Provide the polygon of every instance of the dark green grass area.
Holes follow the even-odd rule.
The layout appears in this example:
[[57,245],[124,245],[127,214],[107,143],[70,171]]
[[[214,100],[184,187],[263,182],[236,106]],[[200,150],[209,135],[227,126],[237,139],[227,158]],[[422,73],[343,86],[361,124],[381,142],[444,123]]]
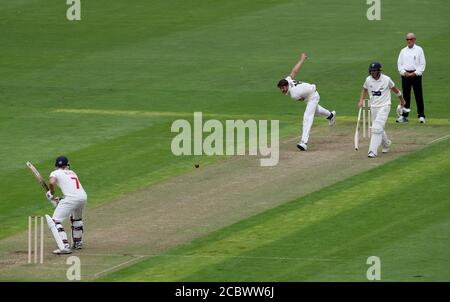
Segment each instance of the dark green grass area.
[[[195,111],[232,116],[279,119],[282,132],[287,135],[297,134],[304,106],[280,95],[275,86],[278,79],[288,74],[300,51],[307,51],[310,57],[300,72],[299,80],[316,83],[321,96],[321,105],[337,111],[340,116],[355,116],[355,106],[370,60],[381,60],[385,71],[399,84],[395,63],[406,32],[414,30],[427,55],[428,65],[424,78],[424,88],[427,118],[447,118],[449,88],[446,73],[450,68],[447,58],[450,42],[449,22],[450,8],[445,0],[422,1],[418,0],[392,1],[382,6],[382,22],[371,22],[366,19],[367,6],[364,1],[222,0],[211,2],[198,0],[190,1],[112,1],[108,0],[82,1],[82,19],[79,23],[66,21],[66,1],[42,0],[2,0],[0,4],[1,18],[0,79],[0,239],[24,229],[26,216],[50,211],[40,189],[24,165],[27,160],[32,160],[46,177],[49,173],[55,157],[63,153],[69,157],[89,196],[89,206],[94,206],[192,168],[194,158],[172,156],[169,149],[171,137],[170,124],[180,116],[129,115],[129,111],[191,113]],[[208,164],[216,159],[201,157],[201,164]],[[82,113],[85,109],[98,111],[88,114]]]
[[450,176],[450,141],[448,140],[356,176],[216,232],[206,237],[106,276],[104,280],[137,281],[338,281],[365,281],[367,268],[366,261],[369,256],[377,256],[381,258],[382,281],[449,281],[450,227],[450,189],[447,182]]

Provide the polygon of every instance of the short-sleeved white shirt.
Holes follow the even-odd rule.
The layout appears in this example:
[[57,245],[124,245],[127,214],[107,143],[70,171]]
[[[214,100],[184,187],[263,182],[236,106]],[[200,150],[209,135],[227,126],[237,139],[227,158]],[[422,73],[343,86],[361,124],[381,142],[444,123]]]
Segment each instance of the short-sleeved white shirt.
[[391,93],[390,89],[395,86],[395,85],[391,78],[383,74],[382,73],[377,81],[371,75],[367,77],[363,86],[364,88],[368,90],[370,99],[370,106],[375,107],[380,107],[387,106],[391,105]]
[[55,177],[57,185],[59,186],[65,198],[69,197],[68,198],[76,200],[87,200],[87,195],[80,182],[75,172],[71,170],[65,169],[58,169],[51,172],[50,177]]
[[287,93],[291,98],[295,100],[300,100],[298,99],[303,98],[307,101],[316,91],[316,85],[303,82],[296,81],[289,76],[285,78],[288,81],[289,85],[288,91]]

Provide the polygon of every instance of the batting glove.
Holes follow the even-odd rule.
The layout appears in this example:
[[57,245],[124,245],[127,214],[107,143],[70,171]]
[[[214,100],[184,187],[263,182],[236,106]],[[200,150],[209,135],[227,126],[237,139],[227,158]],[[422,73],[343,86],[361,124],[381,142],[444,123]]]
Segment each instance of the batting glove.
[[404,109],[401,105],[398,105],[396,111],[396,113],[398,117],[402,116]]
[[46,193],[46,197],[50,202],[53,201],[53,193],[52,195],[51,191],[47,191]]

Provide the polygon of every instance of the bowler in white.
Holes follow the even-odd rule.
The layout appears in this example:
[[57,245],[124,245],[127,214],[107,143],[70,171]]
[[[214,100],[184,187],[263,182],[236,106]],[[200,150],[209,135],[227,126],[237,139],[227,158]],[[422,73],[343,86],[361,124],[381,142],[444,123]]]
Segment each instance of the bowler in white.
[[301,66],[307,58],[307,54],[302,53],[299,60],[286,78],[279,81],[277,85],[281,92],[282,93],[289,96],[296,101],[301,101],[306,103],[306,108],[303,117],[303,127],[300,141],[297,145],[297,148],[301,151],[307,151],[310,132],[314,119],[315,115],[321,115],[326,117],[330,126],[334,125],[336,120],[336,112],[327,110],[327,109],[319,105],[320,96],[316,89],[316,85],[298,81],[294,79]]

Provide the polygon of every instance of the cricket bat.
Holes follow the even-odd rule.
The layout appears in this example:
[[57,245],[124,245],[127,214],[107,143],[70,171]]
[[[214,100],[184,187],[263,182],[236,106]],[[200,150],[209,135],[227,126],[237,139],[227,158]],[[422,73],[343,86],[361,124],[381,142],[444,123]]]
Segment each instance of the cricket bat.
[[46,192],[50,191],[49,190],[49,188],[45,181],[39,172],[35,167],[30,161],[27,161],[26,164],[32,172],[33,174],[40,184],[45,191]]
[[354,146],[355,150],[358,150],[359,148],[359,127],[361,115],[363,108],[360,107],[359,110],[358,115],[356,128],[354,138]]

